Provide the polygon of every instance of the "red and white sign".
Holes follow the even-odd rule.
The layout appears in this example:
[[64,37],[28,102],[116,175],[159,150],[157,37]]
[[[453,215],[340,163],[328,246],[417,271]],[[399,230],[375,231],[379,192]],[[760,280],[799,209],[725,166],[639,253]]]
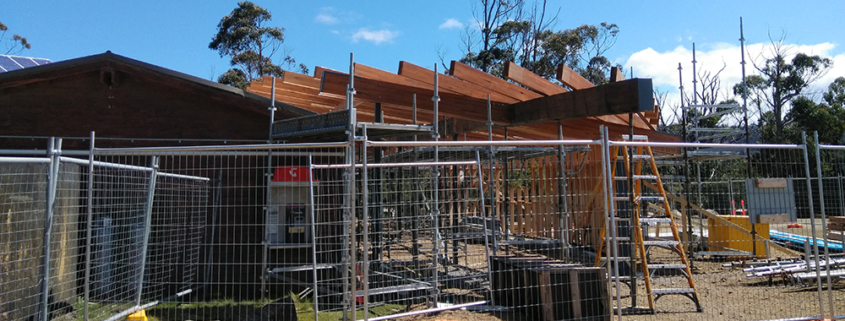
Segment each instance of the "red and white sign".
[[305,166],[280,166],[275,169],[273,177],[271,181],[274,182],[309,182],[309,168]]

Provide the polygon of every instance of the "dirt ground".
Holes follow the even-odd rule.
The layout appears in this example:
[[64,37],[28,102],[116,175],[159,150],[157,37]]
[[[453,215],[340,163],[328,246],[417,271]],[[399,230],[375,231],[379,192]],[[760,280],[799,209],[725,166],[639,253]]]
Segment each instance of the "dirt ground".
[[[793,285],[777,277],[771,279],[771,283],[768,278],[748,278],[740,267],[722,267],[723,262],[695,261],[694,266],[694,278],[704,312],[696,312],[695,307],[691,300],[683,296],[673,295],[660,298],[656,303],[657,313],[652,315],[624,315],[622,320],[653,321],[684,320],[765,320],[819,315],[819,300],[816,283]],[[513,312],[481,313],[459,310],[405,318],[399,320],[506,320],[526,320],[522,315]],[[836,315],[845,314],[845,280],[834,281],[833,299]],[[683,276],[657,277],[653,279],[654,288],[679,287],[681,283],[687,283]],[[630,297],[628,287],[623,285],[621,289],[623,307],[630,307]],[[638,297],[638,306],[646,308],[647,304],[644,295]],[[829,307],[826,283],[823,300],[827,312]],[[638,288],[639,293],[645,292],[644,283],[640,280]],[[614,286],[611,295],[615,294]]]

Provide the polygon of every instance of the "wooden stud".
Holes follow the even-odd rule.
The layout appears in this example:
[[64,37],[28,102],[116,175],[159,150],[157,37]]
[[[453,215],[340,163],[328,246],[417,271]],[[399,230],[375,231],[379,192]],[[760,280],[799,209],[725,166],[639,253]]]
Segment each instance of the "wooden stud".
[[550,273],[549,271],[539,271],[539,282],[540,298],[543,314],[543,320],[548,321],[554,321],[554,302],[552,294],[552,287]]
[[570,290],[570,298],[572,310],[572,316],[574,319],[578,319],[582,317],[581,305],[580,290],[580,285],[578,273],[578,269],[572,269],[568,271],[569,276]]

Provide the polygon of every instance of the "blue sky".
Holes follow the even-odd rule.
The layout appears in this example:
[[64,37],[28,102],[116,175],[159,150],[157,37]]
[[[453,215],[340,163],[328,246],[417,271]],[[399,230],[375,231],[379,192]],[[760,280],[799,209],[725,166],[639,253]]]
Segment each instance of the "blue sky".
[[[836,67],[820,83],[845,75],[845,23],[840,16],[845,7],[844,1],[711,1],[549,1],[548,8],[561,11],[554,29],[573,28],[581,24],[597,24],[604,21],[618,24],[621,30],[616,44],[607,54],[608,58],[633,69],[636,76],[654,78],[656,86],[671,92],[677,85],[677,66],[679,62],[691,71],[691,46],[695,41],[700,62],[706,67],[727,65],[723,83],[738,79],[739,55],[738,51],[739,17],[743,17],[750,54],[754,55],[762,51],[770,33],[778,38],[785,31],[788,43],[800,45],[797,49],[836,58]],[[20,54],[57,61],[110,51],[115,53],[207,79],[214,79],[228,68],[226,60],[207,47],[219,19],[236,7],[236,0],[181,1],[25,0],[1,0],[0,5],[0,20],[10,28],[5,38],[17,33],[29,38],[33,48]],[[470,25],[473,18],[471,0],[440,1],[253,1],[270,10],[273,16],[272,25],[285,27],[285,46],[298,61],[310,67],[319,66],[344,70],[348,68],[349,52],[355,52],[356,62],[395,72],[401,59],[430,68],[438,61],[437,50],[446,51],[448,61],[461,57],[460,25]]]

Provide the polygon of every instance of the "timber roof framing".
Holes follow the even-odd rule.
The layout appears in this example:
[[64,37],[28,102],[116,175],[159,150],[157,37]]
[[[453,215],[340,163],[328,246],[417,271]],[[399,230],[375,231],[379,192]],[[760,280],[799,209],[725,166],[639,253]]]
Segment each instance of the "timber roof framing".
[[[633,125],[635,133],[653,135],[653,140],[676,141],[678,137],[655,132],[653,125],[658,114],[653,102],[651,79],[625,80],[617,70],[612,83],[597,87],[564,65],[559,68],[557,80],[574,90],[568,89],[541,77],[513,63],[506,63],[504,71],[506,80],[483,72],[453,60],[447,75],[438,72],[439,108],[440,122],[448,121],[453,124],[440,133],[450,135],[483,131],[486,137],[487,99],[489,94],[492,121],[496,128],[507,127],[509,139],[548,139],[557,137],[556,123],[563,123],[566,138],[598,138],[598,125],[609,126],[611,134],[626,134],[628,130],[628,113],[635,113]],[[410,124],[415,115],[419,123],[433,123],[433,92],[435,71],[402,61],[395,73],[355,63],[355,106],[362,122],[375,121],[375,104],[379,102],[385,121],[389,123]],[[314,76],[299,74],[288,71],[276,81],[276,99],[301,108],[321,113],[345,109],[345,98],[349,77],[347,73],[316,66]],[[271,77],[253,82],[247,90],[265,96],[271,96]]]

